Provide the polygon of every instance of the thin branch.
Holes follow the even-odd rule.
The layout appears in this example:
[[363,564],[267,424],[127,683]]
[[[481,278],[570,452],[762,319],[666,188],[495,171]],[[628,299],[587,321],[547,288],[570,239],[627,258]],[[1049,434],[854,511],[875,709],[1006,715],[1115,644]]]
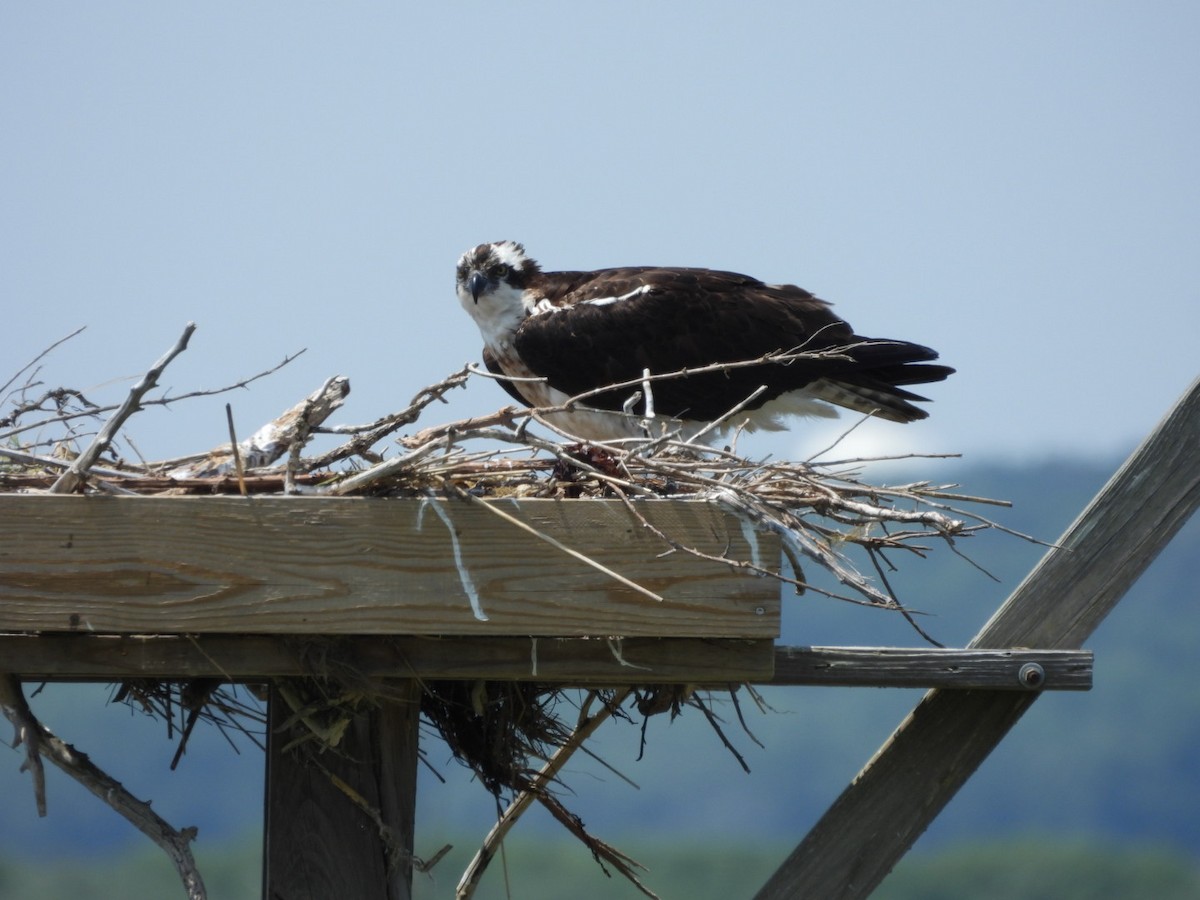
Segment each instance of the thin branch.
[[230,439],[229,451],[233,458],[234,467],[238,482],[240,493],[244,496],[246,495],[245,468],[239,448],[231,404],[226,403],[225,407]]
[[[620,706],[632,694],[632,689],[626,688],[606,703],[595,714],[589,715],[591,706],[599,695],[590,691],[583,704],[577,725],[567,740],[563,742],[532,779],[528,787],[517,795],[499,817],[461,877],[456,890],[456,900],[471,900],[487,867],[520,817],[536,800],[541,801],[561,820],[563,812],[560,804],[546,803],[549,788],[563,767],[591,736]],[[587,835],[584,839],[585,844],[624,875],[645,895],[652,898],[657,896],[644,886],[632,871],[629,858]],[[579,832],[574,827],[570,829],[579,836]]]
[[17,729],[17,742],[25,744],[27,755],[26,769],[32,771],[40,816],[46,815],[45,787],[40,757],[44,757],[96,796],[133,825],[166,852],[178,872],[189,900],[205,900],[207,894],[201,877],[189,846],[198,831],[191,827],[177,830],[153,811],[149,803],[136,798],[119,782],[90,761],[88,756],[57,737],[38,720],[29,708],[18,680],[10,674],[0,674],[0,709]]
[[[198,397],[211,396],[246,388],[252,383],[278,371],[304,353],[303,349],[283,358],[281,362],[265,370],[234,383],[218,388],[196,390],[177,395],[146,399],[140,401],[142,407],[157,406],[166,406]],[[112,404],[75,412],[62,414],[0,432],[1,441],[25,432],[55,424],[68,422],[81,417],[101,415],[120,408],[121,404]],[[195,457],[184,457],[184,461]]]
[[743,410],[767,390],[767,385],[761,385],[740,403],[736,405],[720,417],[708,423],[701,429],[689,437],[688,443],[699,443],[700,439],[711,431],[721,428],[727,422]]
[[474,370],[468,365],[436,383],[421,390],[402,411],[382,418],[370,424],[357,426],[339,426],[315,429],[321,433],[344,434],[354,435],[351,440],[310,462],[311,468],[324,467],[343,459],[362,454],[380,440],[417,420],[423,411],[434,402],[446,402],[445,396],[450,390],[464,386]]
[[[349,380],[344,376],[333,376],[305,398],[259,429],[250,437],[239,443],[233,435],[233,425],[230,419],[230,442],[219,445],[201,457],[190,459],[186,464],[173,466],[165,474],[170,477],[186,479],[228,474],[246,469],[256,469],[270,465],[294,448],[301,446],[308,441],[313,431],[342,405],[350,390]],[[230,408],[227,403],[227,419]]]
[[108,448],[125,421],[141,408],[142,398],[157,385],[159,377],[172,360],[186,349],[189,340],[196,327],[194,323],[188,323],[182,334],[173,347],[152,366],[131,390],[125,401],[118,410],[105,424],[90,446],[83,452],[49,489],[49,493],[72,493],[86,477],[89,469]]
[[770,365],[790,365],[799,361],[836,360],[850,359],[850,351],[866,346],[871,346],[889,342],[866,341],[854,344],[827,348],[815,351],[806,351],[801,347],[767,353],[757,358],[709,364],[692,368],[684,368],[666,373],[656,373],[598,387],[572,396],[559,407],[546,408],[545,412],[569,411],[595,396],[631,388],[639,388],[646,382],[687,378],[704,374],[729,372],[737,369]]
[[[34,465],[51,469],[66,469],[71,467],[73,460],[34,454],[0,446],[0,456],[29,465]],[[108,478],[120,479],[141,478],[140,473],[94,466],[89,470],[93,474]]]
[[42,730],[38,721],[29,707],[18,678],[10,673],[0,673],[0,709],[14,726],[13,748],[24,745],[26,758],[21,767],[21,772],[30,771],[32,779],[38,815],[44,818],[47,814],[47,807],[44,769],[41,758],[43,747]]
[[452,482],[445,482],[446,487],[454,492],[456,496],[482,508],[538,539],[593,568],[623,585],[657,602],[663,602],[662,596],[642,586],[580,552],[566,545],[549,535],[533,527],[496,506],[464,490]]
[[54,342],[40,352],[29,362],[23,366],[12,375],[7,382],[0,386],[0,394],[4,393],[24,373],[28,371],[60,345],[74,338],[85,330],[87,326],[83,326]]

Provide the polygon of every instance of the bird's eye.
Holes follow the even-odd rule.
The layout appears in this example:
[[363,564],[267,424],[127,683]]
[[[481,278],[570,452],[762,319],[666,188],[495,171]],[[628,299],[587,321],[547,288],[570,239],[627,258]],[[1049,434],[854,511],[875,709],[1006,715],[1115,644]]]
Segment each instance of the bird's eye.
[[511,271],[511,267],[505,264],[500,264],[494,270],[497,278],[505,278]]

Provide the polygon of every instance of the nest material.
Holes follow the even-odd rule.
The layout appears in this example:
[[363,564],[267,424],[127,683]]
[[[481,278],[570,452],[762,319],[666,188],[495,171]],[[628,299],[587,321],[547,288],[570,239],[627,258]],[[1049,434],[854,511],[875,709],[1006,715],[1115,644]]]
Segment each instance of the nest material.
[[[685,440],[655,420],[640,420],[645,438],[607,443],[581,443],[549,424],[546,410],[502,409],[490,415],[428,427],[399,439],[399,452],[387,458],[386,441],[417,421],[430,405],[484,373],[469,365],[419,392],[405,409],[362,426],[325,426],[349,393],[349,381],[338,376],[241,442],[230,424],[230,440],[205,453],[157,463],[130,462],[120,435],[128,419],[142,408],[245,386],[273,369],[224,388],[177,397],[154,393],[162,371],[188,344],[190,325],[173,348],[152,366],[119,406],[97,407],[82,392],[66,388],[46,389],[38,379],[40,355],[0,390],[0,489],[12,491],[151,493],[304,493],[318,495],[455,496],[506,516],[488,497],[617,498],[663,542],[665,551],[707,556],[648,523],[638,509],[660,498],[704,498],[735,514],[747,531],[764,530],[780,534],[786,560],[719,557],[724,564],[851,602],[898,611],[917,626],[886,580],[895,553],[928,554],[938,542],[957,553],[957,540],[995,524],[958,504],[992,502],[924,481],[888,487],[863,480],[864,459],[781,461],[751,459],[738,453],[737,408],[724,417],[730,440],[720,448]],[[598,718],[581,712],[574,723],[561,710],[601,706],[602,716],[628,716],[626,701],[644,717],[694,706],[702,710],[732,750],[704,698],[674,687],[593,693],[573,705],[555,685],[488,682],[428,682],[421,712],[491,793],[539,798],[602,859],[635,880],[628,858],[592,839],[552,795],[555,773],[537,762],[555,758]],[[176,763],[196,722],[251,731],[262,725],[257,712],[217,682],[128,683],[117,694],[173,724],[178,716],[181,735]],[[316,641],[311,690],[290,700],[298,714],[338,715],[385,695],[387,686],[364,684],[343,661],[331,669],[331,645]],[[805,576],[805,565],[815,565],[833,575],[839,589],[816,588]],[[304,450],[318,434],[333,447],[306,457]],[[336,728],[313,726],[326,742],[336,742]],[[862,574],[864,558],[875,578]]]

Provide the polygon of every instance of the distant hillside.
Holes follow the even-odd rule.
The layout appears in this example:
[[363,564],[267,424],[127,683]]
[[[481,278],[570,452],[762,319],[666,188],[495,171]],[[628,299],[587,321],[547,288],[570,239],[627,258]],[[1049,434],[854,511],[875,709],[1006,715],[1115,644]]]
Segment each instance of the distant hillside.
[[[1095,636],[1096,688],[1087,694],[1051,694],[1041,699],[917,846],[923,850],[1032,832],[1156,843],[1200,859],[1200,767],[1194,763],[1200,734],[1200,626],[1195,567],[1200,558],[1200,521],[1191,523]],[[599,766],[579,764],[565,777],[574,792],[566,801],[597,833],[626,845],[643,837],[700,842],[798,840],[917,700],[920,693],[857,689],[774,689],[765,693],[772,710],[760,713],[743,697],[748,723],[764,749],[741,733],[729,706],[720,706],[728,732],[753,769],[745,776],[700,716],[652,720],[641,761],[637,726],[608,724],[596,747],[605,760],[641,786],[638,791]],[[167,771],[173,748],[162,726],[122,707],[105,707],[103,687],[50,686],[32,702],[50,727],[89,753],[176,825],[199,824],[201,849],[257,829],[261,812],[261,754],[244,744],[238,756],[215,731],[199,735],[177,773]],[[922,624],[946,644],[962,645],[1045,550],[1015,537],[991,534],[961,541],[957,548],[1000,579],[996,584],[955,554],[938,547],[931,560],[898,557],[894,586],[910,604],[929,613]],[[0,854],[38,859],[99,857],[143,840],[102,805],[51,770],[49,774],[50,817],[39,821],[19,754],[0,750]],[[965,492],[1014,500],[1015,508],[981,510],[1014,529],[1054,540],[1117,466],[1058,462],[1026,467],[979,467],[927,461],[896,477],[958,482]],[[417,852],[432,853],[448,834],[482,833],[495,813],[494,803],[435,743],[426,742],[427,756],[448,783],[422,772]],[[815,597],[786,597],[785,643],[918,645],[918,637],[899,618]],[[552,833],[553,823],[533,815],[521,826],[524,834]]]
[[[933,856],[908,857],[873,895],[873,900],[1141,900],[1193,900],[1200,895],[1200,864],[1184,855],[1146,846],[1081,841],[1044,834],[1023,840],[959,846]],[[714,843],[666,839],[618,843],[645,866],[644,881],[665,900],[747,900],[765,880],[791,848],[783,841],[723,839]],[[85,863],[58,860],[52,867],[0,859],[0,896],[7,900],[113,900],[112,885],[121,885],[121,900],[158,900],[183,896],[176,876],[158,849],[147,846],[108,860]],[[507,881],[496,862],[481,884],[475,900],[561,900],[565,896],[602,900],[641,900],[644,896],[622,878],[607,878],[580,844],[562,835],[548,838],[517,834],[504,844]],[[255,843],[231,842],[211,848],[201,862],[206,886],[212,900],[259,900],[261,891],[260,860]],[[477,835],[463,833],[433,872],[414,877],[415,900],[444,900],[454,896],[454,885],[476,848]]]

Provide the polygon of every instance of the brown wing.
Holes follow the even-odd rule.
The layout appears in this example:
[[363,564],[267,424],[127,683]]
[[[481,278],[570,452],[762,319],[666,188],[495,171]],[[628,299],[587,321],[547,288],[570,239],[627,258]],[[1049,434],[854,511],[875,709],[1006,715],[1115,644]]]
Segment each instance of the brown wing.
[[[483,362],[488,371],[496,375],[506,376],[495,357],[485,344],[483,351]],[[497,379],[500,386],[523,406],[528,405],[529,401],[521,395],[513,383],[505,378]]]
[[[837,383],[842,390],[828,391],[830,402],[855,406],[853,398],[862,393],[871,409],[882,408],[902,422],[926,415],[907,401],[924,399],[898,387],[943,379],[953,370],[943,366],[920,365],[938,356],[929,348],[902,341],[867,342],[831,311],[829,304],[797,286],[769,286],[747,276],[703,269],[636,268],[604,270],[594,273],[549,273],[532,286],[560,308],[528,318],[517,331],[514,345],[524,362],[553,386],[571,396],[602,386],[641,378],[644,368],[659,375],[721,363],[755,360],[779,351],[848,348],[841,358],[798,359],[786,364],[771,363],[655,382],[652,389],[657,413],[706,421],[722,415],[764,385],[768,388],[750,408],[755,408],[789,391],[816,383]],[[588,400],[588,405],[619,410],[636,388],[604,393]]]

